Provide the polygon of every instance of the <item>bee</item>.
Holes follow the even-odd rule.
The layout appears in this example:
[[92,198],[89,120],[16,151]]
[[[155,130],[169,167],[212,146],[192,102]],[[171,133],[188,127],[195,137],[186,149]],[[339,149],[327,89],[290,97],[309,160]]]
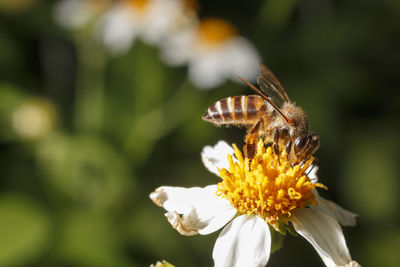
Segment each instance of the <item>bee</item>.
[[300,162],[307,159],[319,148],[320,144],[319,136],[315,133],[309,131],[309,121],[303,110],[291,101],[282,85],[270,69],[259,63],[260,74],[257,78],[258,88],[237,75],[236,77],[258,94],[256,95],[244,95],[228,97],[220,100],[209,107],[201,119],[210,122],[217,126],[228,125],[244,126],[248,129],[245,138],[245,144],[244,151],[247,158],[251,159],[255,156],[256,146],[259,138],[263,138],[265,143],[272,146],[274,153],[280,155],[281,148],[286,150],[288,159]]

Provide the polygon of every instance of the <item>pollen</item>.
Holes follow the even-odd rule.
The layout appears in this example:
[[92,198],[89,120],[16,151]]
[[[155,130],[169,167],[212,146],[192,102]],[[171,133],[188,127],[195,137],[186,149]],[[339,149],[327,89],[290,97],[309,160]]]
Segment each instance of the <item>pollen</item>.
[[244,158],[241,151],[234,145],[234,155],[238,161],[234,161],[232,155],[228,155],[229,169],[218,169],[223,181],[218,184],[216,195],[228,199],[240,214],[257,215],[272,225],[278,222],[282,222],[287,223],[295,209],[307,207],[311,205],[317,205],[312,190],[317,187],[328,189],[320,183],[312,183],[306,172],[313,162],[313,157],[302,163],[296,163],[289,161],[285,151],[278,155],[275,154],[270,147],[266,147],[261,139],[257,145],[256,154],[253,159]]
[[206,44],[211,45],[216,45],[220,44],[229,39],[236,34],[236,30],[234,26],[228,22],[224,20],[215,18],[208,18],[210,19],[205,19],[201,21],[199,30],[199,34],[200,40]]

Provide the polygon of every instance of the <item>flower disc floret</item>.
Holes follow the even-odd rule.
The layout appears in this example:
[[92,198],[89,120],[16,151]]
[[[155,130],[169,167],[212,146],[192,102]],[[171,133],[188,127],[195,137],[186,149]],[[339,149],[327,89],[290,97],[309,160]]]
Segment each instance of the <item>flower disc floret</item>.
[[257,145],[256,156],[252,159],[244,158],[241,151],[234,145],[234,155],[238,161],[234,161],[232,155],[228,155],[229,169],[219,169],[220,176],[224,180],[218,184],[217,196],[223,197],[229,200],[240,214],[257,215],[267,221],[268,223],[273,224],[279,221],[287,222],[290,218],[294,210],[298,208],[304,208],[311,205],[317,205],[312,190],[316,187],[327,188],[319,183],[312,183],[306,172],[313,162],[313,157],[302,163],[294,163],[287,159],[285,150],[279,155],[275,154],[270,147],[265,147],[264,143],[261,139]]
[[128,4],[133,8],[141,12],[145,12],[148,6],[150,1],[148,0],[128,0]]
[[234,26],[230,23],[224,20],[215,18],[209,18],[201,21],[199,28],[200,38],[200,42],[203,42],[204,44],[214,46],[223,43],[231,38],[236,35],[237,32]]

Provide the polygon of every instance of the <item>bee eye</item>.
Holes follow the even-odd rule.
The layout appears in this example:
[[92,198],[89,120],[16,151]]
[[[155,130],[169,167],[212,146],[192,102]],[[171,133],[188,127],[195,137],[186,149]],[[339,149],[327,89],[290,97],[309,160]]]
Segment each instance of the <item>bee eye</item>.
[[309,139],[308,136],[302,136],[300,137],[299,137],[295,140],[294,149],[295,154],[299,154],[300,152],[304,150],[304,149],[307,145],[309,143]]

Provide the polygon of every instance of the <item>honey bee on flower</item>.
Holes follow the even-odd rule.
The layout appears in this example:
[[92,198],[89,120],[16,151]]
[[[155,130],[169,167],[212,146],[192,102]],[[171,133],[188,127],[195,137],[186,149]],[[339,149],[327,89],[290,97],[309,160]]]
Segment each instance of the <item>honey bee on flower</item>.
[[269,259],[273,240],[271,231],[276,231],[283,234],[294,230],[308,241],[315,249],[326,266],[360,266],[357,262],[352,260],[340,225],[347,226],[354,226],[356,214],[346,210],[334,203],[319,196],[317,188],[328,189],[318,181],[315,175],[316,169],[309,173],[309,168],[313,160],[312,157],[304,163],[293,162],[287,158],[284,149],[279,156],[260,139],[257,145],[256,152],[252,159],[247,158],[234,144],[233,148],[221,140],[215,147],[204,147],[202,154],[202,159],[206,167],[222,179],[218,184],[201,187],[186,188],[162,186],[149,195],[154,203],[168,210],[165,215],[172,226],[182,235],[205,235],[223,228],[214,246],[213,255],[215,267],[265,266]]
[[290,99],[282,85],[270,69],[259,63],[260,70],[260,74],[257,79],[260,89],[240,77],[236,77],[246,84],[258,94],[256,95],[245,95],[229,97],[221,99],[209,107],[203,116],[203,120],[210,122],[218,126],[223,125],[235,125],[248,127],[248,129],[245,139],[245,156],[250,159],[255,151],[256,144],[259,138],[263,138],[266,143],[271,144],[275,153],[279,155],[280,147],[284,148],[287,152],[287,156],[302,161],[309,158],[318,148],[320,144],[319,137],[316,133],[310,132],[308,119],[303,110],[292,101]]
[[167,63],[171,65],[188,65],[189,77],[192,82],[201,89],[209,89],[217,86],[230,79],[236,74],[250,81],[254,81],[258,73],[257,64],[262,60],[253,44],[250,41],[239,35],[235,27],[227,21],[217,18],[208,18],[187,25],[178,31],[171,33],[161,45],[162,52],[162,56]]

